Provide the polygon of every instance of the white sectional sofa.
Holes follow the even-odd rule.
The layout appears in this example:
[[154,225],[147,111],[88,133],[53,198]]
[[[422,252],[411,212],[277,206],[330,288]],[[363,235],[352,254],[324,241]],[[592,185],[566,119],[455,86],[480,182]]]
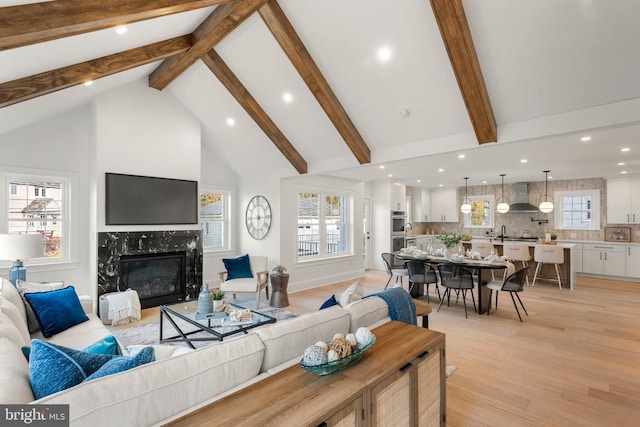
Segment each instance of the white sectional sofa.
[[[319,340],[328,341],[337,333],[355,332],[360,326],[374,327],[390,321],[387,305],[382,299],[375,297],[355,301],[343,307],[336,306],[255,329],[250,333],[194,350],[175,352],[175,356],[163,358],[167,346],[156,346],[156,361],[116,374],[89,381],[35,401],[30,385],[28,363],[20,348],[29,344],[31,338],[42,338],[28,335],[25,311],[20,295],[10,282],[3,279],[0,294],[0,403],[69,404],[71,426],[144,426],[161,424],[246,387],[276,372],[299,362],[304,349]],[[79,324],[50,338],[51,342],[73,348],[81,349],[107,336],[109,332],[95,315],[88,314],[90,320]]]

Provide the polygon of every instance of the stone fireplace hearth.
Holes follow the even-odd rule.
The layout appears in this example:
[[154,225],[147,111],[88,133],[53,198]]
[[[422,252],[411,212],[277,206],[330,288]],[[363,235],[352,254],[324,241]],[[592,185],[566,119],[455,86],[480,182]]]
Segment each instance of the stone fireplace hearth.
[[[121,257],[142,256],[149,254],[184,254],[184,291],[176,292],[172,286],[167,286],[169,298],[176,301],[196,299],[202,284],[202,236],[200,230],[174,231],[120,232],[98,232],[98,296],[106,293],[126,290],[127,287],[121,277]],[[151,306],[169,302],[155,295],[153,299],[149,299]],[[141,295],[141,301],[144,309],[144,301]]]

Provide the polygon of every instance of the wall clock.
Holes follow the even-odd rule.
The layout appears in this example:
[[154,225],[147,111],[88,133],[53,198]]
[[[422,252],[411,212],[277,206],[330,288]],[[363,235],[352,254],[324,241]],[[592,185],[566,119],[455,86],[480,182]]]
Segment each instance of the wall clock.
[[248,203],[245,216],[246,226],[249,233],[254,239],[259,240],[265,238],[269,231],[271,226],[271,209],[268,201],[264,196],[256,195]]

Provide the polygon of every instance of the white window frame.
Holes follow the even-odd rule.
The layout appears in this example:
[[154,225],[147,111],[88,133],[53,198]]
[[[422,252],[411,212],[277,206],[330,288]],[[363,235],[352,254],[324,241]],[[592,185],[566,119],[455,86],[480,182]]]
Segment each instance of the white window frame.
[[489,225],[471,225],[471,213],[467,214],[463,214],[464,218],[464,228],[473,228],[490,229],[495,228],[495,195],[478,195],[476,196],[468,196],[468,198],[472,203],[472,207],[475,202],[488,202],[489,204],[488,208],[489,220]]
[[[354,240],[354,193],[347,191],[343,191],[331,189],[325,189],[309,187],[300,187],[296,189],[295,200],[296,211],[293,231],[296,263],[302,263],[333,259],[353,256]],[[298,232],[299,222],[298,199],[300,193],[305,193],[318,194],[321,202],[319,209],[319,230],[320,234],[319,253],[315,255],[299,256],[298,251]],[[325,225],[326,223],[324,213],[325,200],[327,196],[336,196],[345,198],[345,221],[344,225],[346,229],[344,235],[346,240],[345,245],[345,251],[338,253],[328,253],[326,249],[327,234]]]
[[231,227],[231,218],[232,194],[231,190],[213,186],[205,186],[199,189],[199,194],[222,194],[225,198],[224,212],[222,221],[223,225],[223,237],[224,245],[220,247],[205,246],[204,237],[204,226],[202,218],[200,218],[200,206],[199,209],[199,221],[200,229],[203,230],[203,251],[206,253],[213,253],[226,252],[230,251],[232,246]]
[[[49,265],[58,265],[76,262],[77,252],[72,236],[77,232],[76,227],[72,231],[71,219],[78,216],[78,203],[72,203],[74,193],[79,186],[79,181],[77,175],[63,172],[13,168],[0,168],[0,179],[2,187],[0,191],[0,233],[7,233],[9,221],[8,215],[10,191],[9,182],[14,181],[41,182],[60,182],[63,187],[61,204],[62,216],[55,221],[62,222],[62,230],[60,252],[60,258],[48,258],[44,257],[35,259],[24,260],[24,266]],[[0,261],[0,267],[7,267],[11,266],[11,261]],[[31,218],[35,221],[40,218]]]
[[[601,208],[600,199],[600,189],[586,189],[582,190],[554,191],[554,225],[556,229],[571,230],[600,230],[600,212]],[[591,226],[587,227],[577,227],[564,226],[563,221],[563,213],[564,209],[563,202],[563,197],[580,197],[583,196],[591,196]]]

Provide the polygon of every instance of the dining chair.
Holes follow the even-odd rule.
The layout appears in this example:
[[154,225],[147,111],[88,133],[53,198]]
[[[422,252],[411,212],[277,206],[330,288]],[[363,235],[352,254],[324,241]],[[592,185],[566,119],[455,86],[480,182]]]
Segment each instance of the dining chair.
[[430,264],[427,264],[423,261],[411,260],[405,262],[405,266],[408,272],[409,288],[409,293],[411,293],[413,286],[420,285],[424,285],[426,289],[427,301],[428,304],[430,298],[429,289],[429,284],[434,284],[438,294],[438,298],[441,299],[440,291],[438,284],[438,279],[436,271]]
[[451,290],[456,290],[456,304],[460,293],[462,294],[465,312],[465,317],[468,318],[466,302],[466,294],[470,289],[474,308],[476,310],[475,298],[473,294],[474,282],[472,273],[469,269],[462,267],[458,267],[450,263],[442,263],[437,265],[438,272],[440,277],[440,285],[444,287],[445,291],[442,297],[437,311],[439,312],[445,298],[447,298],[447,305],[450,306],[450,300]]
[[562,289],[561,272],[560,274],[559,265],[564,263],[564,248],[560,246],[540,244],[535,246],[534,251],[534,261],[537,263],[532,284],[534,287],[538,275],[543,264],[553,264],[555,268],[558,284],[561,291]]
[[400,285],[403,286],[402,277],[408,276],[408,272],[406,268],[397,268],[395,264],[395,255],[391,253],[382,253],[383,262],[385,266],[386,272],[389,277],[384,289],[387,289],[391,280],[395,275],[397,284],[399,278],[400,280]]
[[[532,259],[529,248],[528,244],[516,243],[505,243],[503,246],[503,254],[506,260],[513,261],[517,261],[521,262],[523,268],[527,268],[527,273],[529,270],[529,266],[528,262]],[[529,284],[528,277],[528,274],[525,276],[527,285]]]
[[522,318],[521,316],[515,300],[514,293],[526,315],[529,316],[518,294],[519,292],[523,291],[525,281],[528,271],[528,267],[525,267],[508,276],[503,282],[495,281],[491,281],[486,285],[489,290],[490,288],[489,301],[489,306],[486,314],[489,315],[491,304],[491,298],[493,291],[496,291],[495,305],[497,311],[498,299],[498,295],[500,291],[509,292],[520,321],[522,322]]
[[[496,253],[494,245],[490,242],[482,241],[476,241],[472,240],[471,247],[472,245],[472,251],[478,252],[483,259],[484,259],[491,255],[495,255]],[[491,269],[491,275],[493,281],[494,279],[494,273]]]

